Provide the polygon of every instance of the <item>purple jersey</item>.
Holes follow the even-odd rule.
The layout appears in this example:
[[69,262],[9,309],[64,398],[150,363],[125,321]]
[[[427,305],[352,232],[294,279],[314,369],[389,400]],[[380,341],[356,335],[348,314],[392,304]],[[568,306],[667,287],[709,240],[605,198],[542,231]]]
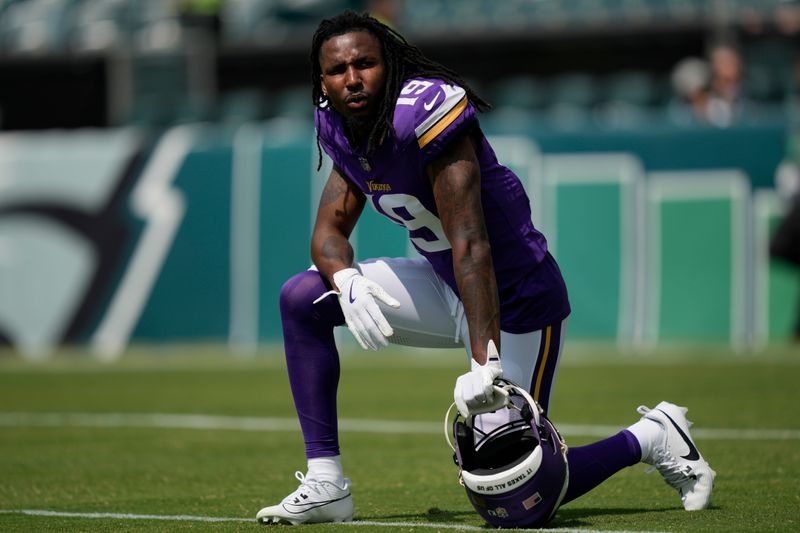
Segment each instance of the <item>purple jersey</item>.
[[547,252],[546,239],[533,227],[528,198],[519,179],[507,168],[499,164],[489,143],[478,127],[476,114],[463,89],[437,79],[413,78],[405,81],[395,108],[393,123],[396,134],[390,134],[375,152],[367,156],[363,150],[354,150],[345,135],[342,117],[329,106],[317,109],[315,118],[321,146],[342,171],[366,196],[369,204],[379,213],[407,229],[412,244],[431,264],[436,272],[458,294],[453,268],[452,250],[441,225],[432,190],[425,168],[450,141],[467,131],[474,131],[479,139],[477,154],[481,175],[481,195],[486,227],[489,236],[500,301],[502,330],[512,333],[522,333],[535,330],[564,319],[570,312],[563,280],[554,260]]

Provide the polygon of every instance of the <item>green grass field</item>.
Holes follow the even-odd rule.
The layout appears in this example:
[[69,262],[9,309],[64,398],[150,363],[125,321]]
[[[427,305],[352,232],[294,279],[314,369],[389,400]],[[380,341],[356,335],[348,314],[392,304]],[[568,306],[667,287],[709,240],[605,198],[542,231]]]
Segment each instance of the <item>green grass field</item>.
[[[306,467],[280,350],[268,351],[253,359],[225,355],[220,348],[135,349],[119,362],[102,364],[74,351],[41,363],[27,363],[8,353],[0,353],[0,531],[259,531],[253,517],[260,507],[274,503],[296,487],[293,471]],[[697,444],[718,474],[712,508],[688,514],[657,473],[645,476],[643,464],[625,470],[591,493],[560,509],[550,528],[563,531],[799,531],[800,496],[800,351],[776,350],[755,354],[727,354],[724,350],[664,351],[654,354],[617,354],[612,350],[568,345],[560,370],[551,415],[570,445],[580,445],[638,420],[635,407],[666,399],[689,406]],[[466,362],[461,352],[395,350],[367,355],[344,354],[339,406],[344,466],[352,480],[356,514],[353,524],[296,527],[292,531],[442,531],[484,528],[457,482],[457,472],[439,427],[451,399],[452,384]],[[212,523],[211,518],[234,519]]]

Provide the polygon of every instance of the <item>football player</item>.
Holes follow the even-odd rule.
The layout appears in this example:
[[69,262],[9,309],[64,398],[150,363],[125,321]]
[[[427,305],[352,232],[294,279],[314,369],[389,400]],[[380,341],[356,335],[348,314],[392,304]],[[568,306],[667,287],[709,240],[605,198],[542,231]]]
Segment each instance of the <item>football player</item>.
[[[363,349],[377,349],[392,343],[424,347],[463,347],[471,359],[471,369],[456,379],[453,398],[462,416],[482,414],[475,425],[484,431],[508,421],[508,410],[497,410],[503,400],[491,385],[500,376],[525,387],[546,413],[564,340],[565,322],[570,311],[564,280],[542,234],[532,225],[529,201],[518,177],[498,162],[475,114],[489,107],[457,73],[429,59],[396,32],[369,16],[347,12],[321,22],[311,41],[312,89],[318,145],[332,158],[333,167],[321,197],[311,243],[312,268],[289,279],[281,289],[280,306],[289,379],[305,443],[307,473],[297,472],[300,487],[278,504],[261,509],[256,516],[261,523],[300,523],[350,521],[354,513],[349,480],[344,477],[338,440],[336,398],[340,367],[332,328],[346,324]],[[687,510],[707,507],[714,475],[691,441],[683,409],[663,402],[630,428],[597,443],[569,449],[569,486],[562,504],[582,495],[622,468],[644,461],[655,465],[679,492]],[[420,258],[385,258],[356,262],[349,238],[366,204],[393,222],[404,226]]]

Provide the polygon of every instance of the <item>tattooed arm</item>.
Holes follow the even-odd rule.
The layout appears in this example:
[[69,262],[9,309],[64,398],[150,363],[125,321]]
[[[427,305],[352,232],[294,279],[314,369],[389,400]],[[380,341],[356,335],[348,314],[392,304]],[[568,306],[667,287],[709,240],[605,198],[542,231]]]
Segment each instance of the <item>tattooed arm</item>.
[[348,239],[363,209],[366,199],[363,193],[359,190],[346,178],[338,167],[334,166],[323,191],[318,209],[316,221],[311,241],[311,254],[312,260],[321,273],[333,283],[332,274],[338,271],[352,266],[354,254]]
[[491,250],[484,221],[481,200],[480,170],[473,138],[469,135],[464,135],[449,144],[428,166],[426,170],[432,185],[439,216],[445,233],[452,247],[455,278],[462,300],[469,327],[470,339],[474,360],[481,364],[486,362],[486,349],[490,339],[500,348],[500,317],[498,291],[492,263]]

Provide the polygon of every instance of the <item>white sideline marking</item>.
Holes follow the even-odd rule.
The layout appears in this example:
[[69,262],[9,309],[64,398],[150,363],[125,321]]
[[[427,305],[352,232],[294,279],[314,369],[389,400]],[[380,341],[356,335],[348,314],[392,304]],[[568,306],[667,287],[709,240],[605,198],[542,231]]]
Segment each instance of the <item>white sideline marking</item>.
[[[146,514],[112,513],[63,512],[48,510],[16,509],[0,510],[0,514],[20,514],[30,516],[72,518],[81,518],[100,519],[104,518],[120,520],[152,520],[175,521],[216,522],[247,522],[256,523],[255,518],[219,517],[213,517],[186,515],[154,515]],[[414,527],[474,531],[487,531],[487,527],[466,525],[430,522],[387,522],[367,520],[356,520],[352,522],[345,522],[336,524],[343,526],[362,526],[404,528]],[[598,530],[563,528],[546,528],[546,532],[566,533],[659,533],[646,531],[606,530]],[[530,529],[507,529],[511,531],[533,531]]]
[[[181,429],[259,431],[299,431],[299,424],[295,418],[278,418],[191,414],[145,413],[13,413],[0,413],[0,427],[96,427],[100,428],[123,427]],[[370,419],[341,419],[338,426],[342,432],[405,434],[440,434],[443,430],[440,422],[375,420]],[[710,440],[800,440],[800,430],[789,429],[692,428],[692,437]],[[610,425],[560,424],[556,426],[564,436],[606,437],[617,433],[623,427]]]
[[20,514],[29,516],[100,519],[104,518],[122,520],[153,520],[176,521],[219,522],[256,522],[255,519],[245,518],[223,517],[210,517],[186,515],[159,515],[141,514],[100,512],[96,513],[82,512],[64,512],[48,510],[16,509],[10,509],[8,510],[0,510],[0,514]]

